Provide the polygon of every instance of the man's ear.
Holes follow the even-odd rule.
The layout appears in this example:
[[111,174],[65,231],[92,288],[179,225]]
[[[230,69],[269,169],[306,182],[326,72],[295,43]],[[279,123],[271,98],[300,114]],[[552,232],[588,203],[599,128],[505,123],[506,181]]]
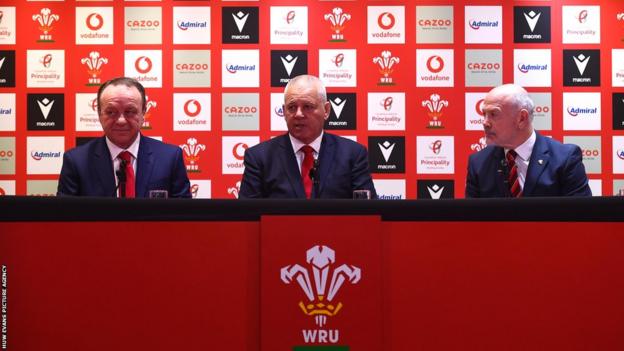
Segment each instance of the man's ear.
[[328,101],[327,100],[324,104],[325,117],[323,118],[326,120],[328,119],[330,114],[331,108],[330,102]]
[[527,127],[528,123],[530,123],[530,119],[528,111],[525,109],[521,109],[518,114],[518,124],[519,128],[524,129]]

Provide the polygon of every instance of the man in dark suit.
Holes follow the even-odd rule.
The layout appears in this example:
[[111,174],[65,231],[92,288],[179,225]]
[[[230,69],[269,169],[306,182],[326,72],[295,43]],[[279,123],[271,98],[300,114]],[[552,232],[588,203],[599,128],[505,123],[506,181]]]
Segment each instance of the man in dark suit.
[[469,157],[467,178],[465,194],[467,198],[482,197],[558,196],[591,196],[588,180],[582,161],[582,155],[579,147],[571,144],[564,144],[535,132],[532,125],[534,104],[525,89],[512,83],[493,88],[486,96],[482,106],[485,117],[483,125],[488,146],[484,149]]
[[183,161],[182,152],[179,147],[166,144],[139,133],[146,107],[145,88],[135,79],[122,77],[109,80],[99,88],[97,95],[99,120],[105,135],[80,146],[65,152],[58,186],[57,195],[119,197],[147,197],[150,190],[166,190],[169,197],[191,197],[189,181]]
[[323,83],[315,76],[302,75],[292,79],[285,88],[284,99],[284,113],[288,129],[288,133],[259,144],[246,150],[244,160],[245,167],[238,198],[353,198],[353,190],[369,190],[372,198],[376,198],[376,192],[369,172],[367,151],[363,146],[348,139],[323,132],[323,126],[330,113],[330,106]]

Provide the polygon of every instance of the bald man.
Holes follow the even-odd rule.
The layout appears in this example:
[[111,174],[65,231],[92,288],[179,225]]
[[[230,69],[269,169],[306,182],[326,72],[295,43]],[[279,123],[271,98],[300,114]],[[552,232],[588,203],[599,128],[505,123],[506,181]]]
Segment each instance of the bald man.
[[482,106],[485,118],[483,125],[488,146],[469,157],[465,194],[466,198],[493,197],[556,196],[592,196],[583,162],[580,147],[570,144],[563,144],[551,138],[545,137],[535,131],[532,124],[534,104],[526,90],[515,84],[505,84],[491,90],[486,96]]

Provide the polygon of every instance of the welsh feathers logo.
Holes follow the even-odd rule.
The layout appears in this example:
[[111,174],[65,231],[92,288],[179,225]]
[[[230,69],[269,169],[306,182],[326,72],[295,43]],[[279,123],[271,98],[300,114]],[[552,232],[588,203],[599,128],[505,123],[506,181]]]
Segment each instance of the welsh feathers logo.
[[187,139],[187,143],[178,146],[184,151],[184,158],[187,162],[186,168],[188,172],[192,172],[194,173],[201,172],[197,163],[199,160],[199,152],[206,150],[206,145],[198,143],[197,139],[191,137]]
[[42,33],[37,41],[38,42],[54,42],[50,33],[53,29],[53,23],[59,21],[60,16],[52,13],[52,11],[48,8],[42,8],[39,14],[32,15],[32,20],[38,22],[39,26],[38,28]]
[[329,42],[345,42],[343,31],[345,27],[346,22],[351,19],[351,15],[343,12],[343,8],[337,7],[332,10],[332,13],[324,15],[324,20],[331,22],[332,38]]
[[378,85],[395,85],[391,76],[394,70],[394,66],[400,62],[400,59],[397,57],[393,57],[391,52],[387,50],[381,51],[381,55],[373,58],[372,62],[378,66],[378,69],[382,76],[377,84]]
[[280,274],[281,280],[286,284],[297,283],[306,297],[298,305],[304,314],[313,317],[317,326],[322,327],[327,323],[327,318],[337,315],[344,305],[336,299],[336,295],[345,282],[356,284],[361,280],[361,269],[352,265],[344,264],[335,266],[335,251],[329,247],[317,245],[306,251],[307,267],[297,264],[289,265],[282,268]]
[[87,86],[98,86],[102,83],[100,78],[102,71],[102,66],[108,63],[108,59],[101,56],[98,51],[90,51],[89,56],[81,59],[81,63],[87,66],[87,73],[89,74],[89,78]]

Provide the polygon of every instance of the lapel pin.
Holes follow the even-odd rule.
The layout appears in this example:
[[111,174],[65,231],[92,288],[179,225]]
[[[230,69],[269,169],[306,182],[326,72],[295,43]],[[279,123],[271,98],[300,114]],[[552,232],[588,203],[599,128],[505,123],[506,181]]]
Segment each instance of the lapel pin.
[[545,162],[541,159],[539,159],[538,162],[539,165],[541,165]]

